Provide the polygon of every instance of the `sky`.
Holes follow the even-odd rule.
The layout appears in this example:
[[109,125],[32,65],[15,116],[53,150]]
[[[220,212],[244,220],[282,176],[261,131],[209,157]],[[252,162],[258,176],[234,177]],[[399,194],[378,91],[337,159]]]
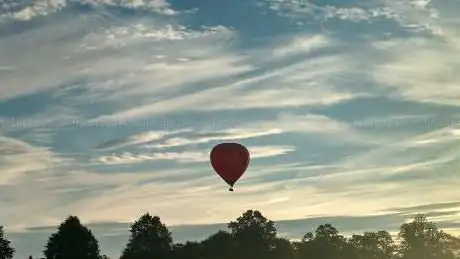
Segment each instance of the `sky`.
[[[425,213],[448,232],[460,235],[460,148],[460,19],[457,14],[459,0],[309,0],[187,0],[0,0],[0,222],[17,251],[15,258],[40,255],[47,238],[68,215],[76,215],[95,232],[103,252],[113,257],[118,256],[128,238],[129,224],[146,212],[159,216],[171,229],[176,241],[202,239],[220,229],[249,209],[256,209],[276,222],[280,236],[297,239],[320,224],[331,222],[346,234],[383,229],[393,232],[416,213]],[[248,170],[230,193],[225,182],[216,175],[209,164],[209,151],[220,142],[237,142],[247,146],[252,158]]]

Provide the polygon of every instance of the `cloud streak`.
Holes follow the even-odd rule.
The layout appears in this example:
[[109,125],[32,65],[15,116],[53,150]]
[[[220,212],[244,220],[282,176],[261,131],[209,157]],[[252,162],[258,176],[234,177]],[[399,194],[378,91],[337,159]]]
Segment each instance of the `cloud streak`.
[[[125,153],[121,155],[103,156],[95,160],[103,164],[112,165],[128,164],[139,163],[148,161],[169,160],[177,161],[181,163],[202,162],[209,162],[209,151],[192,151],[188,152],[158,152],[138,154]],[[252,159],[260,158],[264,158],[286,154],[295,150],[295,147],[283,146],[267,146],[259,147],[248,147]]]
[[239,68],[247,68],[245,72],[253,72],[253,76],[245,76],[241,79],[216,87],[212,87],[186,94],[169,98],[132,108],[118,113],[100,116],[93,120],[105,123],[122,120],[132,120],[141,119],[160,114],[173,113],[182,110],[208,111],[233,110],[300,107],[305,105],[316,106],[325,106],[369,95],[365,92],[356,92],[351,89],[339,89],[333,85],[334,79],[339,80],[348,73],[353,72],[353,64],[347,55],[335,55],[312,58],[307,61],[295,62],[281,68],[275,62],[280,62],[287,53],[307,54],[334,45],[325,36],[316,36],[311,39],[294,37],[289,45],[281,44],[273,51],[274,59],[269,70],[258,72],[255,66],[246,64],[247,60],[240,58],[240,64],[245,64]]
[[163,131],[150,131],[146,132],[126,138],[118,139],[110,141],[101,144],[96,147],[100,150],[106,150],[104,151],[110,150],[117,149],[134,145],[146,144],[152,142],[164,139],[167,135],[173,135],[178,133],[190,131],[186,129],[184,130],[180,130],[171,132]]
[[24,1],[11,2],[6,0],[3,0],[2,2],[0,19],[8,19],[18,21],[29,21],[35,18],[52,14],[74,5],[84,6],[102,10],[108,7],[116,7],[137,10],[143,10],[155,13],[169,16],[172,15],[176,15],[180,12],[173,10],[168,2],[164,0],[154,0],[148,1],[144,0],[134,1],[94,0],[89,1],[81,0],[76,1],[62,0],[53,0],[49,1],[43,0],[38,0],[30,2]]

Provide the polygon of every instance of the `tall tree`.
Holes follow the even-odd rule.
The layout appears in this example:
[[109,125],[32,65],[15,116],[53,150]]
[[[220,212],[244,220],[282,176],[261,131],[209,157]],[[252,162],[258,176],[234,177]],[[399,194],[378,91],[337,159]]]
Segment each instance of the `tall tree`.
[[0,259],[9,259],[13,258],[15,251],[15,249],[11,247],[11,241],[7,240],[4,234],[3,226],[0,226]]
[[151,216],[150,214],[146,213],[139,218],[131,227],[130,231],[131,235],[127,245],[122,254],[121,259],[162,259],[167,259],[172,255],[173,242],[171,234],[165,225],[163,224],[158,216]]
[[236,248],[235,242],[231,234],[225,231],[219,231],[206,239],[202,242],[203,254],[203,258],[208,259],[231,259]]
[[81,224],[77,216],[70,216],[58,227],[58,231],[50,236],[45,249],[43,253],[46,259],[100,259],[101,256],[98,242],[90,230]]
[[270,251],[270,255],[269,258],[272,259],[294,259],[295,257],[295,253],[294,248],[292,244],[289,240],[282,238],[276,238],[275,240],[273,249]]
[[412,222],[403,224],[400,229],[399,237],[402,239],[400,246],[400,254],[403,259],[452,259],[457,258],[456,253],[460,250],[460,246],[457,239],[450,235],[449,235],[438,229],[436,225],[432,222],[428,221],[424,215],[417,215]]
[[276,237],[276,230],[274,226],[274,222],[264,217],[260,211],[248,210],[235,221],[230,222],[228,226],[236,243],[236,247],[235,251],[237,254],[236,258],[266,258],[270,256],[270,251],[274,248]]
[[357,258],[362,259],[389,259],[393,258],[396,248],[394,241],[389,233],[385,231],[379,231],[377,232],[366,232],[362,235],[353,235],[349,241],[355,249],[357,254]]
[[347,243],[346,238],[339,234],[338,230],[330,224],[325,224],[320,226],[316,229],[315,233],[309,232],[305,234],[301,242],[296,244],[296,250],[297,258],[300,259],[314,258],[315,259],[347,259],[356,257],[353,250],[351,246]]
[[201,243],[197,242],[192,242],[188,241],[184,244],[174,244],[173,247],[173,254],[172,258],[175,259],[202,259],[203,257],[203,248]]

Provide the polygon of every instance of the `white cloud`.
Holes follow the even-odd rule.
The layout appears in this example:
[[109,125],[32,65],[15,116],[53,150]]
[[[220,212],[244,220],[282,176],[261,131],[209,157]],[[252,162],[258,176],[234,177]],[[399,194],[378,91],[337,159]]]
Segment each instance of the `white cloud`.
[[[384,50],[385,59],[373,61],[376,65],[375,78],[378,82],[389,87],[398,96],[406,99],[443,104],[458,105],[458,67],[458,51],[460,47],[460,40],[458,26],[458,21],[450,18],[455,16],[450,15],[445,8],[438,4],[435,9],[431,1],[408,1],[388,0],[356,5],[347,8],[327,5],[323,7],[315,5],[307,1],[300,0],[296,1],[267,1],[274,8],[282,15],[287,15],[299,20],[305,19],[306,15],[313,16],[326,22],[328,18],[337,18],[348,21],[366,21],[370,23],[377,17],[383,17],[394,20],[406,29],[416,33],[421,31],[430,33],[436,38],[427,38],[396,39],[371,43],[380,49]],[[441,84],[443,90],[439,91]]]
[[196,144],[207,143],[216,140],[231,140],[253,138],[274,135],[280,134],[284,132],[283,130],[274,128],[272,129],[263,129],[257,128],[251,129],[237,128],[225,130],[221,132],[207,133],[206,132],[198,133],[198,135],[203,135],[203,137],[188,138],[184,137],[179,137],[171,138],[160,144],[147,145],[148,148],[165,148]]
[[[0,211],[0,217],[5,225],[10,229],[16,227],[52,225],[56,224],[65,217],[70,214],[82,215],[86,220],[93,221],[92,217],[86,218],[80,212],[79,208],[94,198],[129,189],[136,185],[151,182],[164,181],[166,186],[174,186],[174,183],[168,183],[173,178],[195,179],[200,172],[186,167],[166,170],[155,170],[130,172],[131,171],[114,174],[109,174],[101,172],[90,172],[76,169],[80,164],[73,160],[59,157],[48,149],[34,146],[11,138],[0,137],[0,169],[2,176],[0,183],[0,206],[9,210]],[[124,215],[118,219],[127,220]],[[34,215],[31,219],[30,215]]]
[[36,147],[19,140],[0,136],[0,170],[1,172],[0,185],[9,185],[28,177],[31,174],[37,174],[46,173],[46,171],[55,167],[56,165],[65,161],[65,159],[56,157],[51,151],[45,148]]
[[94,121],[109,122],[124,120],[135,120],[150,116],[184,110],[208,110],[235,109],[266,108],[293,107],[305,105],[322,106],[369,95],[368,93],[356,92],[347,89],[345,83],[340,90],[333,80],[341,80],[347,72],[353,72],[353,62],[345,55],[335,55],[309,59],[281,68],[276,68],[258,75],[215,88],[209,88],[204,90],[143,105],[117,113],[96,117]]
[[[153,183],[140,186],[131,186],[114,190],[110,197],[104,196],[85,201],[85,210],[79,212],[86,218],[102,220],[115,220],[134,219],[141,212],[150,209],[161,216],[169,224],[181,224],[185,222],[198,224],[203,223],[222,222],[233,220],[243,211],[249,208],[257,208],[270,218],[275,220],[284,219],[295,219],[302,218],[308,215],[322,215],[326,216],[372,214],[393,206],[397,204],[417,204],[424,199],[434,202],[455,199],[456,194],[453,183],[449,185],[445,183],[434,189],[432,195],[427,190],[434,186],[424,185],[419,182],[379,183],[356,184],[344,187],[345,183],[353,183],[353,179],[358,180],[363,177],[361,173],[357,175],[352,172],[346,175],[326,178],[320,177],[309,179],[294,179],[273,181],[255,184],[245,184],[245,179],[252,174],[259,174],[263,169],[259,171],[250,169],[248,173],[243,176],[236,186],[235,192],[229,193],[224,182],[210,171],[210,176],[194,181],[184,181],[180,183],[168,184]],[[186,206],[194,203],[194,208],[190,209],[186,220],[177,213],[177,206]],[[153,208],[144,204],[155,204]]]
[[59,130],[65,128],[65,127],[76,126],[77,122],[81,120],[82,115],[77,109],[60,105],[56,105],[48,103],[45,108],[38,113],[27,116],[9,117],[4,117],[0,116],[0,132],[12,133],[13,132],[26,132],[26,135],[34,135],[38,136],[41,135],[45,137],[46,135],[51,136],[55,130]]
[[330,39],[324,35],[318,34],[319,35],[305,36],[298,36],[291,40],[291,42],[285,46],[282,46],[273,50],[273,56],[278,57],[290,56],[298,54],[311,52],[312,50],[319,49],[323,47],[331,45]]
[[397,94],[404,98],[424,102],[455,105],[459,105],[460,90],[457,86],[460,82],[460,65],[456,50],[440,42],[433,42],[418,40],[423,45],[416,47],[417,39],[399,41],[395,48],[388,52],[388,56],[394,58],[391,62],[379,64],[374,74],[376,80],[383,85],[395,90]]
[[282,155],[284,155],[288,153],[293,152],[297,149],[296,148],[292,146],[263,146],[259,147],[248,147],[251,157],[252,158],[264,158]]
[[[49,203],[40,208],[32,206],[28,203],[12,212],[26,211],[37,214],[47,208],[47,215],[29,222],[25,217],[13,218],[13,214],[4,217],[6,221],[16,223],[27,222],[38,225],[55,224],[69,213],[74,213],[89,221],[125,221],[134,219],[145,211],[151,211],[159,215],[169,224],[198,223],[211,223],[232,220],[249,207],[262,210],[270,219],[294,219],[316,214],[325,215],[351,215],[375,213],[399,203],[409,204],[419,204],[421,199],[428,202],[453,199],[458,195],[454,186],[459,183],[452,181],[436,181],[436,186],[419,180],[385,183],[369,181],[390,173],[415,172],[428,166],[436,166],[443,161],[430,161],[417,164],[402,163],[389,166],[382,163],[375,163],[376,159],[384,161],[389,157],[373,152],[373,158],[358,164],[349,163],[347,168],[340,166],[323,166],[273,165],[250,167],[248,171],[238,183],[234,193],[229,194],[225,183],[208,168],[210,177],[201,177],[191,180],[199,172],[205,172],[206,169],[194,169],[186,168],[160,171],[110,174],[71,171],[61,175],[55,175],[47,181],[43,182],[42,199],[50,196]],[[249,147],[254,157],[272,156],[276,153],[290,152],[294,147]],[[186,161],[208,159],[208,152],[186,152],[182,153],[171,153],[174,158]],[[277,174],[280,180],[255,183],[250,180],[264,177],[268,174]],[[177,213],[177,207],[194,204],[185,218]],[[23,202],[37,189],[22,189],[23,196],[14,199]],[[299,171],[299,176],[282,181],[282,175],[291,171]],[[158,181],[165,177],[178,177],[178,181],[172,182]],[[125,157],[130,161],[144,157],[131,154]],[[323,174],[311,174],[317,170],[322,170]],[[71,202],[67,201],[69,194],[73,197]],[[336,125],[331,130],[342,129]],[[87,192],[86,196],[79,196],[83,192]],[[311,130],[321,130],[320,126]],[[225,203],[225,207],[217,205]],[[104,186],[111,186],[107,190]],[[159,156],[154,159],[163,158]]]
[[42,0],[35,0],[37,1],[32,1],[30,5],[28,5],[23,1],[18,1],[14,4],[9,1],[2,1],[2,11],[7,11],[0,16],[0,19],[11,18],[15,20],[23,21],[27,21],[37,16],[44,16],[58,11],[63,9],[67,4],[67,0],[52,0],[48,1]]
[[163,160],[175,160],[180,161],[193,162],[204,161],[206,156],[206,152],[186,152],[182,153],[172,152],[163,152],[165,153],[156,152],[152,154],[148,153],[138,154],[134,154],[126,152],[120,155],[103,156],[96,159],[95,161],[103,164],[112,165],[128,164],[132,164],[150,161]]
[[[330,133],[334,134],[339,132],[343,132],[352,133],[346,131],[352,130],[348,124],[335,121],[323,115],[308,114],[304,115],[280,114],[277,121],[270,122],[265,125],[273,125],[271,126],[279,125],[277,126],[283,128],[287,131],[317,133],[324,133],[326,134]],[[264,125],[263,123],[260,125]]]
[[150,142],[157,141],[165,138],[166,136],[191,131],[188,129],[182,129],[184,130],[170,131],[151,131],[145,132],[125,138],[106,142],[99,145],[97,149],[104,150],[109,150],[136,145],[142,144],[146,144]]
[[21,1],[14,2],[6,0],[2,0],[0,3],[0,7],[4,13],[0,17],[0,19],[11,19],[21,21],[29,21],[36,17],[49,15],[57,12],[71,5],[78,4],[84,6],[88,6],[92,8],[96,8],[103,12],[105,7],[119,7],[137,10],[144,10],[153,12],[158,14],[169,15],[175,15],[179,13],[171,8],[171,5],[165,0],[120,0],[122,1],[112,0],[47,0]]
[[[301,218],[310,215],[351,215],[375,213],[400,203],[411,205],[420,203],[420,197],[427,198],[432,202],[455,198],[456,193],[452,187],[454,183],[449,186],[440,183],[439,188],[433,189],[433,195],[429,197],[427,188],[434,188],[427,185],[420,185],[416,182],[358,184],[354,181],[362,179],[364,172],[350,171],[346,174],[338,174],[334,176],[284,180],[255,184],[246,184],[244,180],[274,168],[251,168],[238,184],[234,193],[228,193],[225,183],[209,169],[209,177],[192,180],[186,176],[195,173],[189,169],[182,172],[165,172],[161,175],[183,175],[184,179],[180,182],[168,183],[161,183],[153,181],[147,182],[149,174],[131,174],[103,176],[98,176],[102,180],[119,185],[111,190],[109,195],[101,195],[78,200],[70,205],[67,210],[73,211],[85,219],[91,221],[123,221],[135,219],[141,213],[149,210],[161,216],[167,224],[200,223],[209,223],[220,222],[234,219],[243,211],[249,208],[256,208],[261,210],[272,219],[292,219]],[[186,206],[186,204],[195,204],[190,210],[185,220],[177,211],[177,206]],[[79,177],[78,183],[84,182],[94,183],[99,181],[90,174],[86,178]],[[367,173],[367,177],[372,177],[372,173],[379,172],[375,170]],[[154,174],[150,174],[151,180],[159,178]],[[226,206],[217,206],[225,202]],[[402,189],[406,193],[401,196]],[[145,204],[154,204],[153,207]],[[348,183],[354,183],[351,187]]]
[[314,4],[306,0],[269,0],[268,3],[270,8],[278,11],[279,15],[291,17],[299,19],[312,18],[318,18],[325,21],[329,18],[337,18],[339,19],[357,22],[365,20],[369,20],[376,17],[396,18],[396,14],[390,9],[383,7],[362,8],[362,5],[358,5],[349,7],[338,7],[331,5],[322,6]]
[[[209,106],[203,107],[198,109],[208,110],[229,109],[269,108],[288,107],[297,107],[305,105],[328,105],[356,98],[360,96],[352,93],[341,93],[336,91],[325,89],[315,88],[311,85],[312,89],[293,89],[291,88],[271,89],[256,91],[245,93],[241,91],[239,96],[236,102],[216,102]],[[309,88],[309,85],[305,85],[305,88]],[[282,85],[282,81],[278,84]]]
[[[108,165],[133,164],[150,161],[169,160],[177,161],[181,163],[204,162],[209,161],[209,151],[189,151],[185,152],[157,152],[137,154],[126,152],[120,155],[102,156],[94,160],[97,162]],[[285,146],[264,146],[260,147],[257,146],[253,147],[247,147],[252,159],[269,157],[283,155],[294,151],[295,147]]]
[[373,74],[376,81],[392,90],[397,97],[422,102],[451,105],[459,105],[460,90],[457,86],[460,82],[459,72],[460,68],[459,58],[460,40],[458,26],[458,21],[452,21],[444,8],[435,8],[429,5],[431,1],[388,1],[384,3],[395,12],[405,19],[408,24],[415,24],[428,30],[432,36],[419,36],[408,39],[393,39],[376,43],[379,47],[385,51],[385,61],[377,61],[376,69]]
[[[263,122],[263,121],[256,122],[253,127],[256,127],[262,129],[269,129],[273,128],[281,130],[284,132],[305,133],[317,136],[327,136],[327,139],[346,141],[350,141],[356,144],[378,144],[385,140],[385,137],[369,136],[356,130],[355,126],[342,122],[336,121],[324,115],[310,114],[297,114],[281,113],[276,120]],[[247,126],[251,128],[251,125]]]
[[81,51],[92,51],[107,48],[122,48],[134,43],[138,43],[152,41],[161,41],[165,40],[170,41],[179,41],[195,37],[201,35],[195,35],[189,31],[183,26],[171,24],[166,24],[164,27],[154,28],[147,26],[140,22],[135,24],[129,24],[125,26],[110,28],[98,33],[91,33],[83,37],[80,45]]
[[357,3],[352,6],[344,7],[339,7],[332,5],[317,5],[305,0],[262,0],[272,9],[277,11],[279,15],[297,19],[301,23],[307,19],[315,19],[320,21],[323,31],[328,28],[327,19],[340,19],[344,21],[372,23],[375,18],[385,18],[396,22],[403,27],[414,32],[427,31],[437,34],[440,33],[439,27],[433,24],[434,20],[442,16],[439,11],[431,6],[432,1],[426,0],[410,0],[406,1],[396,0],[389,0],[375,1],[363,3]]
[[147,10],[151,10],[155,12],[167,15],[173,15],[178,13],[178,12],[172,9],[170,3],[169,3],[165,0],[125,0],[121,1],[105,0],[106,4],[113,5],[121,5],[119,6],[135,9],[137,10],[142,9]]
[[[245,185],[245,179],[252,179],[264,176],[263,172],[268,171],[281,175],[289,170],[281,169],[276,173],[276,166],[264,168],[250,168],[251,173],[243,177],[231,199],[233,203],[224,208],[213,205],[224,202],[228,199],[225,187],[218,179],[209,178],[202,179],[198,182],[180,184],[168,188],[168,194],[159,198],[156,206],[161,208],[159,213],[171,224],[183,222],[174,212],[173,208],[166,204],[162,204],[161,199],[173,200],[175,205],[182,204],[181,197],[186,196],[188,202],[195,202],[199,205],[196,212],[191,212],[188,218],[189,222],[198,223],[206,223],[233,219],[238,214],[248,208],[259,208],[272,219],[294,219],[314,214],[335,216],[336,215],[353,215],[378,213],[383,209],[402,203],[410,205],[418,204],[421,196],[431,202],[438,202],[445,199],[455,199],[456,193],[454,186],[459,183],[451,180],[447,181],[437,180],[435,187],[426,180],[395,181],[387,182],[373,181],[381,177],[405,173],[417,174],[423,170],[430,170],[443,165],[447,160],[442,159],[412,163],[410,159],[388,165],[388,155],[395,150],[388,150],[384,153],[372,152],[372,159],[369,157],[358,164],[345,160],[346,164],[339,166],[325,168],[313,166],[309,169],[293,165],[292,170],[302,171],[307,170],[325,170],[329,173],[312,176],[307,171],[295,178],[254,184],[249,182]],[[97,203],[103,214],[112,215],[116,212],[124,213],[128,216],[124,211],[135,210],[139,205],[131,204],[118,208],[101,205],[105,202],[102,198]],[[141,195],[135,195],[136,199],[147,196],[155,196],[159,194],[157,189],[152,186],[143,190]],[[129,190],[125,190],[118,195],[127,195]],[[202,216],[203,212],[208,215],[205,220]],[[145,198],[138,202],[145,202],[149,199]],[[432,194],[428,195],[428,189],[432,190]],[[101,215],[90,215],[95,218]],[[212,198],[207,195],[213,193]],[[400,196],[403,190],[405,195]],[[363,157],[369,153],[364,152]],[[155,195],[151,190],[155,190]]]
[[434,21],[440,17],[438,10],[430,7],[431,0],[427,1],[408,0],[408,1],[385,0],[384,3],[390,10],[398,15],[396,20],[402,25],[411,28],[418,30],[424,30],[437,34],[437,26],[433,26]]
[[429,148],[438,145],[443,145],[450,144],[456,141],[460,140],[460,124],[452,122],[449,122],[453,125],[443,125],[441,124],[436,126],[445,126],[440,129],[421,135],[416,136],[403,143],[406,147],[414,148],[415,147],[425,147]]
[[[453,172],[457,166],[457,162],[460,153],[456,146],[460,140],[458,132],[458,125],[436,130],[426,134],[414,135],[401,139],[393,140],[365,152],[355,154],[352,156],[344,159],[339,163],[342,170],[353,172],[360,169],[362,178],[357,182],[358,174],[350,175],[344,174],[342,178],[334,177],[345,186],[358,186],[362,184],[366,185],[373,181],[376,185],[380,184],[385,185],[397,185],[410,182],[411,186],[406,189],[415,188],[414,192],[418,191],[418,188],[427,188],[431,183],[433,191],[438,192],[443,191],[439,188],[451,188],[458,181],[453,176]],[[450,192],[450,189],[445,189],[446,192]],[[350,182],[345,178],[349,177]]]
[[[0,171],[2,174],[0,181],[0,195],[2,199],[0,202],[0,206],[9,209],[0,211],[0,216],[3,222],[7,225],[22,225],[26,222],[33,224],[44,224],[52,210],[60,210],[54,206],[59,206],[58,202],[59,198],[51,194],[48,187],[53,184],[53,178],[69,165],[73,163],[72,159],[59,156],[47,148],[33,146],[20,140],[4,137],[0,137]],[[29,215],[35,215],[33,219]]]
[[[80,100],[115,100],[125,104],[127,95],[142,103],[148,97],[152,102],[152,95],[162,91],[174,91],[188,83],[194,83],[237,74],[249,70],[250,66],[240,66],[241,57],[229,54],[220,42],[225,42],[235,36],[233,32],[221,26],[215,27],[204,27],[200,30],[193,31],[176,24],[166,24],[155,19],[147,20],[140,18],[136,21],[120,22],[113,26],[102,26],[99,20],[92,17],[73,17],[66,21],[50,24],[33,31],[9,35],[0,39],[0,47],[3,51],[0,57],[0,67],[16,67],[2,78],[3,86],[0,90],[1,99],[8,99],[65,86],[73,86],[85,89]],[[140,45],[149,50],[148,54],[138,50]],[[99,31],[94,30],[100,25]],[[45,46],[55,46],[50,48]]]
[[[346,123],[337,121],[322,115],[312,114],[298,114],[280,113],[276,119],[270,120],[248,121],[227,129],[231,125],[226,125],[225,122],[219,123],[218,121],[212,123],[213,127],[205,127],[199,130],[195,130],[196,133],[177,137],[173,137],[166,139],[162,142],[144,145],[148,149],[159,149],[207,143],[213,141],[240,140],[281,135],[287,133],[300,133],[309,134],[317,136],[326,136],[330,139],[345,141],[351,141],[355,143],[366,144],[373,144],[381,143],[382,140],[375,136],[371,137],[357,131],[355,127]],[[221,130],[222,126],[226,128]]]

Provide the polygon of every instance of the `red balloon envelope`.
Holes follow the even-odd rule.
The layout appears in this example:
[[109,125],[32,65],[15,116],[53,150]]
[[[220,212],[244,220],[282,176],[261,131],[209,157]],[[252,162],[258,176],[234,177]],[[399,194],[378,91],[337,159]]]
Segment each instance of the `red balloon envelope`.
[[233,186],[245,172],[249,164],[250,156],[249,151],[243,145],[236,143],[222,143],[215,146],[212,150],[210,156],[211,164],[214,169],[225,182],[230,185],[230,191],[233,191]]

